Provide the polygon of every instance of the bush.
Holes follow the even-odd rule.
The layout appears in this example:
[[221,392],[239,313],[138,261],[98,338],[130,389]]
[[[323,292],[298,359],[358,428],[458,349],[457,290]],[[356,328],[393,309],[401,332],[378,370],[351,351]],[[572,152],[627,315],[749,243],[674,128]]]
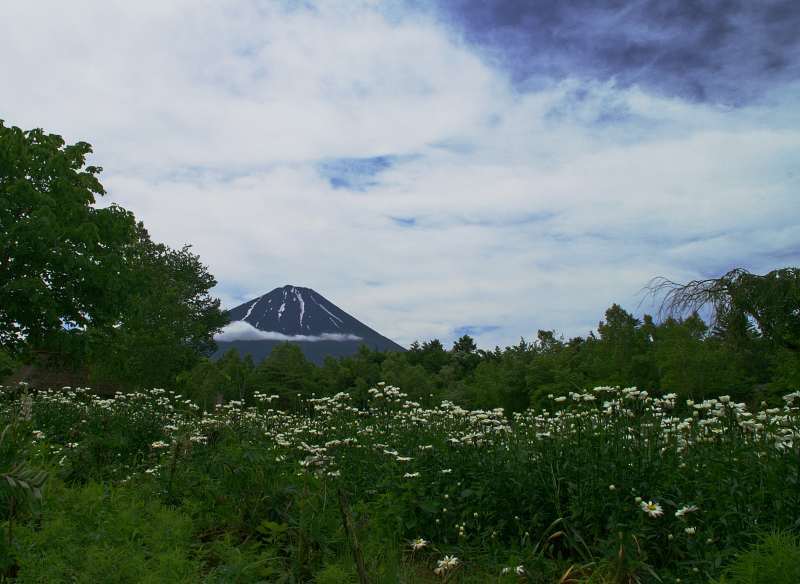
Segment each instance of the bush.
[[114,487],[92,483],[76,488],[68,488],[62,483],[52,483],[46,494],[40,529],[25,526],[18,529],[15,542],[19,565],[18,582],[83,582],[97,584],[103,583],[180,582],[192,583],[200,581],[200,563],[192,554],[192,523],[190,518],[179,511],[165,507],[155,500],[145,500],[127,487]]
[[762,538],[760,542],[747,551],[738,556],[719,581],[719,584],[795,584],[800,581],[800,538],[786,532],[767,535]]

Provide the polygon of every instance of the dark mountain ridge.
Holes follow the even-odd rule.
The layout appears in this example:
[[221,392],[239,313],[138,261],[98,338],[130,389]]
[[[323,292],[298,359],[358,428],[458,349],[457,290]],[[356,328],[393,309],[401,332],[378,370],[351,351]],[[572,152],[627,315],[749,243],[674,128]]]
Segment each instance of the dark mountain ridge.
[[[297,343],[309,360],[321,365],[326,356],[339,357],[355,354],[362,345],[381,351],[406,351],[402,347],[356,319],[310,288],[286,285],[235,307],[227,312],[232,324],[228,329],[239,328],[238,332],[226,332],[217,339],[218,349],[214,356],[218,357],[234,347],[242,356],[250,354],[257,363],[268,355],[276,345],[285,342]],[[238,323],[246,323],[257,330],[251,329]]]

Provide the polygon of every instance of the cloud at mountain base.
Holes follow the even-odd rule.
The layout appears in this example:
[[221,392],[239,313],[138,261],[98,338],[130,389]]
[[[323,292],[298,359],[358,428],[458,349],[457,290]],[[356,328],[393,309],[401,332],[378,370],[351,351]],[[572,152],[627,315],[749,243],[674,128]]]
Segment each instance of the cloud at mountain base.
[[262,340],[279,341],[304,342],[312,342],[331,341],[335,342],[354,341],[360,341],[362,338],[351,334],[344,334],[326,333],[317,336],[307,335],[287,335],[276,332],[264,331],[258,329],[244,321],[233,321],[224,327],[214,338],[215,341],[222,342],[245,341],[258,341]]

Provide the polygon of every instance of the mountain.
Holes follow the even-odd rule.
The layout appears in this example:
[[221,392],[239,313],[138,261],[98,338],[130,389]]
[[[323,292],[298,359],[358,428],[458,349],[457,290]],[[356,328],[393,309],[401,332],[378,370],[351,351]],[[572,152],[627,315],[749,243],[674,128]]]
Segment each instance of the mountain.
[[321,364],[326,356],[339,357],[355,354],[361,345],[381,351],[405,351],[405,349],[359,321],[310,288],[286,285],[242,304],[227,312],[231,322],[216,339],[218,348],[214,356],[218,357],[232,348],[237,349],[242,356],[250,354],[257,363],[269,354],[276,345],[286,341],[298,344],[310,361]]

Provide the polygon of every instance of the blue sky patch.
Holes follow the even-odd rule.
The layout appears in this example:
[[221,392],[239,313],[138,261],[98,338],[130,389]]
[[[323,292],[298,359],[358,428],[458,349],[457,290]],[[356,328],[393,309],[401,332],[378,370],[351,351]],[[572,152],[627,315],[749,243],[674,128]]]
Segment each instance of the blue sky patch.
[[393,217],[395,216],[389,218],[393,221],[393,223],[401,227],[413,227],[416,225],[417,221],[415,217]]
[[454,329],[454,333],[456,337],[467,335],[474,336],[499,330],[501,327],[498,325],[463,325]]
[[384,171],[390,168],[395,162],[398,157],[387,155],[383,156],[360,158],[342,158],[330,160],[321,163],[316,167],[320,175],[327,179],[331,187],[335,189],[345,189],[362,192],[366,191],[375,186],[379,183],[377,177]]

